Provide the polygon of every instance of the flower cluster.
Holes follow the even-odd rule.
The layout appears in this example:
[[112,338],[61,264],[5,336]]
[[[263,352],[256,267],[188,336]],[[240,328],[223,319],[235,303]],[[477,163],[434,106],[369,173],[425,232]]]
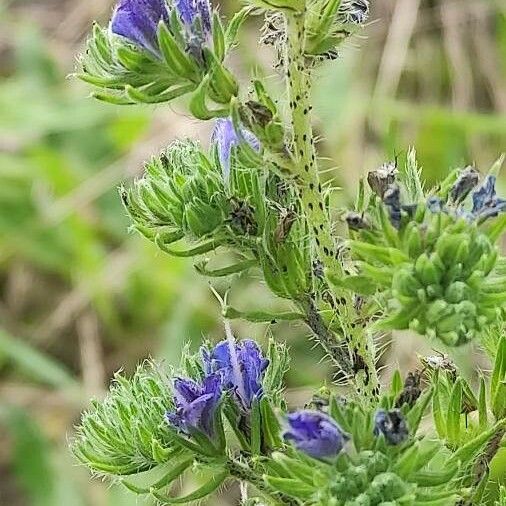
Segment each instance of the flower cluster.
[[212,440],[215,436],[214,422],[217,409],[222,397],[222,393],[229,392],[243,413],[250,413],[253,401],[262,399],[263,389],[262,382],[269,362],[263,355],[257,344],[251,340],[245,340],[238,342],[230,335],[227,339],[219,343],[213,348],[203,347],[201,351],[201,357],[203,376],[199,381],[187,378],[176,378],[174,382],[175,400],[174,398],[175,411],[168,412],[166,416],[168,422],[178,429],[188,434],[195,430],[202,432]]
[[[391,164],[369,174],[368,181],[373,193],[367,205],[347,216],[352,239],[350,246],[356,262],[357,274],[349,277],[344,283],[363,293],[378,292],[387,316],[378,324],[383,328],[403,329],[408,328],[431,337],[436,337],[453,346],[465,343],[477,336],[502,313],[506,298],[506,279],[501,272],[501,261],[495,243],[503,226],[503,220],[489,226],[493,218],[506,209],[506,201],[496,196],[494,175],[488,175],[480,186],[473,191],[478,182],[477,172],[469,167],[452,175],[439,191],[428,196],[419,193],[414,201],[404,203],[403,199],[408,194],[406,181],[397,176],[395,166]],[[472,201],[471,209],[466,206],[468,196]]]
[[168,102],[182,95],[193,93],[192,111],[201,118],[221,116],[227,113],[227,107],[212,111],[206,106],[206,99],[227,106],[237,93],[237,82],[223,64],[226,53],[234,43],[232,32],[227,42],[218,14],[213,13],[209,0],[121,0],[117,5],[112,16],[109,27],[105,29],[95,26],[93,36],[89,39],[86,53],[81,58],[81,71],[77,74],[80,78],[102,90],[95,94],[96,98],[113,103],[119,104]]

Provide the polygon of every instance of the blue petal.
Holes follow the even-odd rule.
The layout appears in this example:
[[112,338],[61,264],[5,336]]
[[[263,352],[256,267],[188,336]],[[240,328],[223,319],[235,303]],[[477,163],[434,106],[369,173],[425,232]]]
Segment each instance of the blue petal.
[[184,24],[190,25],[194,22],[196,12],[195,12],[193,0],[175,0],[174,3],[176,9],[180,17]]
[[[217,146],[219,159],[223,174],[224,181],[228,181],[230,176],[230,165],[232,150],[234,147],[238,146],[241,141],[240,137],[237,133],[231,119],[229,118],[221,118],[216,120],[214,130],[212,136],[212,142]],[[241,134],[245,141],[254,149],[258,151],[260,148],[260,144],[255,135],[246,129],[242,129]]]
[[192,380],[188,379],[180,378],[176,378],[174,381],[174,385],[175,395],[177,403],[181,404],[190,403],[201,395],[202,395],[203,391],[202,387]]
[[133,43],[157,55],[159,54],[157,38],[157,30],[160,20],[168,20],[168,14],[167,6],[164,0],[121,0],[118,4],[113,15],[111,22],[111,31],[115,34],[122,36],[128,39]]
[[343,448],[349,437],[343,432],[337,423],[327,415],[318,411],[302,410],[288,415],[287,419],[288,427],[283,436],[285,440],[293,442],[296,448],[315,458],[319,458],[336,456]]

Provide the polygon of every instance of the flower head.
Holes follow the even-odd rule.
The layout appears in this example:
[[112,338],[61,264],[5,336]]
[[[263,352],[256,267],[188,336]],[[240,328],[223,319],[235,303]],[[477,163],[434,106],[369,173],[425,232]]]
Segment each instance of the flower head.
[[249,409],[254,398],[259,398],[263,395],[262,382],[269,361],[263,357],[261,351],[256,342],[248,339],[238,342],[234,339],[229,338],[217,344],[211,351],[203,347],[202,352],[205,374],[219,374],[222,379],[223,388],[232,390],[239,400],[243,408]]
[[228,182],[230,174],[230,161],[233,148],[239,145],[242,140],[246,141],[252,148],[258,151],[261,145],[255,135],[248,130],[243,128],[238,135],[231,118],[221,118],[216,120],[215,126],[212,136],[212,142],[217,147],[219,160],[222,168],[224,180]]
[[396,409],[388,411],[381,409],[376,412],[374,419],[374,433],[376,436],[383,435],[388,443],[392,445],[397,445],[403,442],[407,439],[409,432],[406,421],[400,410]]
[[349,438],[342,430],[336,422],[326,414],[317,411],[307,410],[301,410],[287,415],[287,427],[283,435],[284,439],[292,442],[297,449],[313,457],[317,458],[334,457],[340,452]]
[[170,424],[184,432],[188,432],[193,429],[197,429],[211,437],[214,435],[214,417],[222,392],[222,388],[221,377],[217,374],[209,374],[200,385],[191,379],[176,378],[174,382],[175,404],[176,408],[175,412],[170,412],[165,415]]
[[[115,34],[126,38],[136,45],[145,49],[158,57],[160,53],[157,35],[158,24],[162,21],[168,21],[172,7],[163,0],[120,0],[116,8],[111,21],[111,31]],[[184,35],[186,43],[186,52],[201,60],[202,47],[211,31],[212,27],[211,21],[212,15],[211,7],[208,0],[174,0],[173,6],[181,21],[185,30]]]
[[167,21],[169,16],[167,5],[165,0],[120,0],[114,12],[111,22],[111,31],[115,34],[126,38],[136,45],[141,47],[156,55],[160,54],[157,37],[157,31],[158,25],[161,20]]

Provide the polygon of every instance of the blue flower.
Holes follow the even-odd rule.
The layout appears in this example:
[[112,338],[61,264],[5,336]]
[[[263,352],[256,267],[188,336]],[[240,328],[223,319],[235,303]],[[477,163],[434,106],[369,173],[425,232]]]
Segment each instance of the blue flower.
[[287,427],[283,435],[284,439],[293,443],[297,449],[315,458],[334,457],[341,451],[349,438],[332,418],[322,412],[309,410],[301,410],[287,415]]
[[173,412],[167,412],[166,417],[170,424],[183,432],[188,433],[196,429],[206,434],[210,437],[214,437],[214,417],[222,392],[222,383],[220,375],[216,374],[211,374],[203,379],[202,385],[190,379],[176,378],[174,382],[175,404],[176,410]]
[[475,218],[481,221],[483,221],[490,217],[496,217],[501,212],[506,211],[506,199],[498,198],[496,195],[495,185],[496,181],[496,177],[492,175],[488,175],[482,185],[477,190],[473,192],[472,197],[473,204],[472,213]]
[[191,29],[195,24],[197,20],[200,20],[202,31],[206,34],[210,34],[212,26],[211,23],[211,8],[209,0],[175,0],[174,3],[181,20],[187,28]]
[[212,141],[217,148],[219,159],[223,173],[224,180],[228,182],[230,175],[230,170],[231,156],[233,148],[239,145],[242,140],[246,141],[254,150],[260,150],[260,144],[255,135],[246,129],[241,129],[240,136],[237,132],[231,119],[229,118],[221,118],[216,120],[214,130],[212,136]]
[[256,342],[248,339],[238,342],[232,337],[219,343],[211,350],[203,347],[202,354],[205,375],[216,373],[220,375],[222,379],[223,388],[233,391],[243,408],[247,410],[251,407],[253,399],[261,397],[263,393],[262,382],[269,361],[263,357],[261,351]]
[[[157,36],[157,31],[160,21],[168,22],[171,10],[165,0],[120,0],[116,8],[111,21],[111,31],[115,34],[126,38],[136,45],[159,57],[160,51]],[[202,61],[202,48],[211,32],[212,26],[211,22],[212,14],[209,0],[174,0],[174,7],[185,29],[186,52]]]
[[157,31],[158,25],[161,20],[168,21],[169,14],[165,0],[120,0],[114,12],[111,22],[111,30],[114,34],[119,35],[128,39],[134,44],[143,48],[155,55],[159,55],[159,49],[157,37]]
[[376,436],[383,435],[387,442],[392,445],[397,445],[405,441],[409,437],[409,432],[406,421],[400,410],[396,409],[388,411],[381,409],[376,412],[374,419],[374,433]]

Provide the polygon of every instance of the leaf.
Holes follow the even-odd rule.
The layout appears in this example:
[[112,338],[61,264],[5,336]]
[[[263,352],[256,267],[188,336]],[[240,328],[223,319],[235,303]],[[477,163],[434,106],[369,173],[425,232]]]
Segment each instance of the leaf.
[[127,489],[137,494],[149,494],[152,489],[156,489],[157,490],[168,485],[181,475],[182,475],[187,468],[193,463],[194,459],[193,457],[188,457],[178,463],[176,462],[170,462],[156,468],[149,472],[150,474],[154,471],[158,471],[162,468],[167,471],[162,477],[158,479],[150,486],[141,486],[127,479],[122,479],[121,482]]
[[433,398],[432,407],[432,412],[435,424],[436,430],[440,438],[445,439],[447,434],[446,423],[441,406],[439,382],[436,385]]
[[428,388],[422,395],[415,404],[412,409],[408,412],[407,417],[408,426],[410,431],[414,434],[417,432],[422,418],[425,413],[428,406],[432,398],[434,392],[434,388]]
[[458,445],[460,438],[461,422],[462,400],[463,391],[462,386],[462,380],[458,378],[453,387],[450,398],[446,422],[447,434],[447,440],[453,445]]
[[185,496],[176,498],[170,497],[155,490],[151,490],[151,494],[157,499],[163,503],[170,504],[181,504],[193,502],[203,498],[211,494],[220,487],[230,474],[226,470],[216,474],[204,485],[193,492]]
[[274,489],[282,493],[299,500],[308,499],[312,496],[315,491],[313,487],[306,484],[297,479],[283,478],[271,476],[263,476],[268,485]]
[[281,437],[281,427],[278,419],[276,416],[268,399],[264,396],[260,401],[260,405],[262,421],[262,436],[268,447],[272,449],[279,448],[283,445],[283,441]]

